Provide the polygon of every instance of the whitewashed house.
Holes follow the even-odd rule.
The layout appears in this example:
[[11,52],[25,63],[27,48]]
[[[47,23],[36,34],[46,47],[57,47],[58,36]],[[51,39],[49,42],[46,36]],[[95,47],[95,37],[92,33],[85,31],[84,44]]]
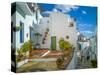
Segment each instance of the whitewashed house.
[[[75,48],[76,46],[77,36],[76,23],[74,19],[75,18],[72,18],[68,15],[64,14],[60,12],[55,12],[49,13],[51,14],[47,17],[42,17],[40,13],[40,10],[39,10],[37,5],[35,4],[25,3],[17,2],[15,8],[17,9],[13,12],[12,17],[12,26],[15,27],[21,27],[21,30],[13,32],[14,35],[13,35],[15,38],[12,43],[15,43],[16,47],[16,48],[20,48],[21,45],[26,41],[30,39],[33,39],[35,43],[36,38],[35,37],[35,33],[37,32],[41,34],[42,35],[41,38],[38,39],[41,46],[39,47],[43,48],[47,48],[51,49],[60,50],[58,42],[59,42],[60,38],[64,38],[64,39],[69,41]],[[51,45],[53,44],[56,46],[51,48],[50,44]],[[33,11],[32,8],[33,10],[32,6],[36,8],[33,9],[38,9]],[[15,18],[16,16],[16,20]],[[13,26],[14,25],[16,26]],[[15,35],[17,36],[14,36]]]
[[[41,13],[39,11],[35,12],[34,10],[34,12],[30,9],[33,9],[31,7],[32,7],[32,3],[30,4],[30,3],[16,2],[18,3],[14,3],[12,7],[14,8],[12,8],[13,10],[11,19],[12,23],[11,21],[12,25],[12,36],[11,37],[13,38],[12,41],[13,48],[15,45],[16,52],[18,48],[19,49],[23,43],[31,39],[34,39],[31,37],[34,37],[34,33],[36,32],[36,29],[40,29],[35,27],[38,27],[37,23],[38,25],[36,18],[36,12],[39,17],[38,18],[39,20],[42,16],[38,13]],[[21,28],[18,30],[14,30],[14,28]],[[33,6],[34,4],[36,8],[37,7],[34,3]],[[31,6],[30,8],[29,4],[30,6],[31,4]]]
[[[33,27],[37,24],[36,15],[36,14],[40,16],[38,18],[39,20],[42,16],[38,14],[40,13],[40,12],[34,8],[34,10],[36,11],[32,12],[34,11],[30,9],[33,9],[33,8],[30,8],[34,5],[36,5],[34,7],[38,7],[36,4],[31,5],[33,4],[21,2],[16,2],[12,4],[11,20],[11,45],[13,54],[12,52],[13,57],[14,56],[17,56],[18,55],[17,50],[20,49],[21,46],[26,42],[34,38],[31,37],[34,37],[34,33],[36,32],[36,27]],[[23,64],[27,62],[29,60],[24,60],[26,61],[19,62],[17,65],[17,67],[19,67]],[[31,6],[31,7],[29,6],[30,4]],[[29,53],[28,51],[27,54]],[[15,57],[14,59],[16,60]]]
[[60,12],[51,12],[49,15],[42,18],[39,24],[40,26],[40,32],[42,35],[40,43],[41,41],[41,48],[47,48],[51,50],[60,50],[59,45],[59,41],[62,37],[63,38],[71,43],[75,48],[74,54],[72,59],[67,69],[74,69],[76,66],[76,60],[77,62],[76,58],[77,60],[76,56],[77,44],[77,33],[76,24],[75,20],[68,15],[64,14]]
[[[38,43],[38,47],[35,48],[45,48],[49,50],[60,50],[59,45],[59,41],[62,37],[63,38],[71,43],[75,48],[76,51],[77,49],[77,36],[76,23],[74,18],[72,18],[68,15],[64,14],[60,12],[51,12],[49,16],[47,17],[42,17],[40,13],[40,9],[39,9],[37,4],[28,3],[24,3],[19,2],[15,3],[14,7],[15,9],[12,13],[12,27],[11,25],[12,29],[12,36],[10,37],[14,38],[12,40],[12,48],[13,46],[16,50],[16,56],[17,54],[17,49],[19,49],[22,45],[24,43],[29,40],[32,40],[34,43],[36,47]],[[75,51],[74,53],[71,64],[69,65],[68,69],[76,68],[75,67],[76,56]],[[41,35],[41,36],[37,38],[36,37],[36,33],[42,34]],[[22,61],[18,66],[18,67],[22,65],[23,63]],[[16,27],[19,28],[21,27],[21,29],[16,30]],[[14,29],[15,27],[15,31]],[[25,60],[24,62],[26,62]]]
[[[42,32],[39,32],[43,35],[41,41],[41,48],[48,48],[52,50],[54,49],[55,50],[60,50],[59,45],[59,41],[62,37],[63,38],[68,41],[75,47],[76,47],[77,43],[76,45],[77,39],[77,35],[76,24],[75,20],[68,15],[64,14],[60,12],[54,12],[50,13],[48,17],[43,17],[40,22],[40,27],[41,25],[40,30]],[[45,38],[46,29],[48,33],[46,37]],[[43,43],[43,41],[44,37],[45,39]],[[48,30],[49,28],[49,32]]]

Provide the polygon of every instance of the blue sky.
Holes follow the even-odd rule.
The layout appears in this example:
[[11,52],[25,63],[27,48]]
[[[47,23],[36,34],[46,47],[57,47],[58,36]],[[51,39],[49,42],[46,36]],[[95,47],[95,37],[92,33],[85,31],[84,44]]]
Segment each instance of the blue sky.
[[44,11],[45,12],[49,13],[54,11],[59,12],[66,13],[64,14],[69,14],[70,16],[75,18],[77,23],[77,28],[84,36],[89,37],[93,36],[95,31],[96,31],[97,23],[97,8],[96,7],[82,6],[67,5],[63,5],[49,4],[39,4],[40,8],[42,8]]

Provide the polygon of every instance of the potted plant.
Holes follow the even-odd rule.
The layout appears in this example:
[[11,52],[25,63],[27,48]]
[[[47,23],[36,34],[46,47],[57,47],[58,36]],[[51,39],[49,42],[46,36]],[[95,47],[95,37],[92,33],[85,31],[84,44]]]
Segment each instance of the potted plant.
[[48,31],[46,31],[45,34],[46,36],[48,33]]
[[29,41],[29,56],[30,58],[33,54],[32,55],[32,51],[34,48],[34,43],[31,41]]
[[[32,54],[33,46],[31,41],[30,40],[26,42],[21,46],[21,48],[17,50],[18,55],[17,58],[17,67],[19,67],[24,64],[28,62],[28,59],[27,58]],[[30,53],[31,53],[31,54],[30,55]]]
[[63,69],[64,66],[63,65],[64,61],[64,57],[59,57],[56,62],[58,70],[59,69]]
[[32,42],[30,40],[26,42],[21,46],[21,51],[23,52],[25,57],[29,56],[27,54],[27,52],[30,53],[27,51],[31,51],[32,49]]
[[59,40],[59,46],[62,51],[64,55],[64,58],[68,53],[68,51],[72,50],[72,45],[67,41],[62,38]]
[[21,60],[23,56],[22,52],[19,48],[17,51],[18,55],[17,56],[17,62],[21,61]]

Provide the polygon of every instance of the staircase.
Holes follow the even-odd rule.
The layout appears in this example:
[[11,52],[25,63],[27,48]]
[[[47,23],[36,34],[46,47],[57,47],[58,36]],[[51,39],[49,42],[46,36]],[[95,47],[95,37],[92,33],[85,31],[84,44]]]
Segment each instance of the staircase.
[[44,34],[46,35],[43,36],[42,43],[43,44],[45,44],[47,38],[48,32],[49,34],[49,29],[47,28]]

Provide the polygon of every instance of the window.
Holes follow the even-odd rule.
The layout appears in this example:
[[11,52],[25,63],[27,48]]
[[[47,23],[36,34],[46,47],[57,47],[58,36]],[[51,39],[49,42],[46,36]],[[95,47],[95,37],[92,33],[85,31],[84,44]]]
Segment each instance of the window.
[[46,38],[43,38],[43,40],[46,40]]
[[70,22],[70,25],[68,26],[73,27],[74,26],[73,22]]
[[69,39],[69,36],[66,36],[67,39]]
[[20,43],[23,43],[24,41],[24,25],[21,21],[20,24],[20,29],[21,27],[20,32]]

